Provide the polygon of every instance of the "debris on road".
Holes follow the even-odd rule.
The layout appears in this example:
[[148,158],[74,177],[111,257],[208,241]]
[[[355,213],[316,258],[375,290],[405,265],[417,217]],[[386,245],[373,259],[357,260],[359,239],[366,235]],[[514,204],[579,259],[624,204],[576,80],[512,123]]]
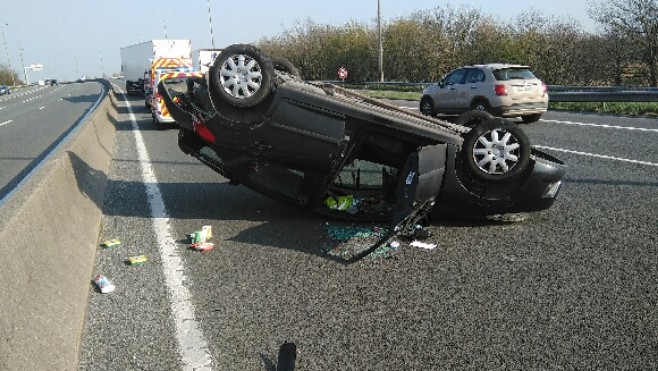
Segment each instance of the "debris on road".
[[111,282],[108,278],[101,274],[99,274],[95,277],[94,282],[102,293],[105,294],[113,292],[115,289],[115,285],[111,283]]
[[140,255],[136,256],[133,256],[128,258],[128,263],[131,265],[141,265],[146,262],[148,261],[148,257],[145,255]]
[[425,243],[418,241],[413,241],[410,245],[410,246],[417,247],[429,250],[431,250],[437,247],[437,244]]
[[[330,255],[343,259],[350,259],[358,255],[375,244],[388,235],[389,228],[384,226],[352,225],[331,225],[326,222],[325,229],[328,237],[337,243],[326,244],[321,251]],[[375,257],[387,255],[389,250],[387,247],[385,251],[378,251]]]
[[121,244],[120,240],[116,239],[109,239],[111,240],[107,240],[102,243],[101,246],[106,249],[110,249],[115,248],[120,246]]
[[207,242],[202,242],[204,243],[194,243],[189,245],[189,247],[198,251],[200,251],[205,252],[213,249],[215,244]]

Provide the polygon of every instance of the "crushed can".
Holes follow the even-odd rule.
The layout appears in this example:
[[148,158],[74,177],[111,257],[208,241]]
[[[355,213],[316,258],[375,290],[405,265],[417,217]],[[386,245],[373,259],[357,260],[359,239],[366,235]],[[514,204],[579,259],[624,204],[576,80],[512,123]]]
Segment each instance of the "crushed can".
[[99,274],[95,277],[94,282],[102,293],[105,294],[113,292],[115,289],[115,287],[108,278],[101,274]]

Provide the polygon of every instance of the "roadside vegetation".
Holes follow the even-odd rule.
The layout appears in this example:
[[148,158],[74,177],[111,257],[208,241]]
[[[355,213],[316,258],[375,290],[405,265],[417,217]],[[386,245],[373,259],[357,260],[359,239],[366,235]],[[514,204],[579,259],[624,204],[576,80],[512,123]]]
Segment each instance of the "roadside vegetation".
[[[339,67],[345,66],[349,72],[345,84],[380,81],[381,74],[387,82],[430,83],[436,82],[453,69],[464,65],[494,62],[518,63],[531,66],[534,73],[548,85],[574,85],[658,87],[658,0],[591,0],[589,15],[599,26],[597,33],[584,31],[580,23],[570,18],[546,16],[536,11],[529,11],[508,22],[503,22],[478,10],[467,7],[439,6],[382,23],[383,71],[379,72],[379,34],[376,22],[362,23],[352,21],[340,26],[322,25],[308,19],[274,37],[261,40],[257,45],[273,57],[288,59],[299,68],[304,78],[310,80],[336,81]],[[601,104],[561,103],[550,105],[555,109],[581,110],[627,114],[652,115],[657,111],[654,103],[611,103]],[[382,88],[362,86],[358,87],[374,97],[396,99],[420,99],[420,88]]]

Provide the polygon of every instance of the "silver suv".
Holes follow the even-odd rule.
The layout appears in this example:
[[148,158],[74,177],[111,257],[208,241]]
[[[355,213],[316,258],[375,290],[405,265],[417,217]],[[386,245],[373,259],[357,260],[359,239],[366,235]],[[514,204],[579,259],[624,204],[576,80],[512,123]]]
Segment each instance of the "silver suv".
[[477,110],[486,111],[501,117],[521,117],[524,123],[536,122],[547,109],[548,105],[548,99],[547,86],[532,73],[528,66],[507,64],[487,64],[461,67],[451,72],[439,82],[424,89],[419,108],[424,115],[435,116],[439,114],[458,114],[471,110]]

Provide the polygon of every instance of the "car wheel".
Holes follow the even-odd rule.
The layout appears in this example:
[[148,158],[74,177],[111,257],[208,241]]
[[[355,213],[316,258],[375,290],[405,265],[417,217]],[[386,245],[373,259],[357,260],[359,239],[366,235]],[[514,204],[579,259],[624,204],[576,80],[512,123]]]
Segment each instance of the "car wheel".
[[490,111],[490,107],[488,103],[486,101],[482,100],[478,100],[473,103],[471,108],[474,110],[479,111],[484,111],[488,112]]
[[482,124],[476,126],[465,136],[462,153],[464,163],[474,177],[487,182],[500,182],[510,180],[525,171],[529,163],[531,148],[529,140],[523,131],[516,124],[504,119],[496,118],[480,122]]
[[420,102],[420,112],[424,115],[433,117],[437,115],[434,109],[434,105],[433,100],[429,97],[423,97]]
[[217,106],[223,103],[239,108],[253,107],[267,98],[273,88],[275,71],[272,62],[261,50],[251,45],[238,44],[229,46],[218,55],[208,73],[209,85],[213,106]]
[[473,110],[462,114],[456,119],[455,123],[458,125],[470,127],[474,127],[480,124],[484,121],[494,119],[493,115],[486,111]]
[[273,68],[278,71],[281,71],[297,77],[301,78],[301,75],[298,69],[289,61],[285,59],[272,59]]
[[527,115],[521,116],[523,123],[529,124],[537,121],[541,118],[542,115],[540,114],[533,114],[531,115]]

